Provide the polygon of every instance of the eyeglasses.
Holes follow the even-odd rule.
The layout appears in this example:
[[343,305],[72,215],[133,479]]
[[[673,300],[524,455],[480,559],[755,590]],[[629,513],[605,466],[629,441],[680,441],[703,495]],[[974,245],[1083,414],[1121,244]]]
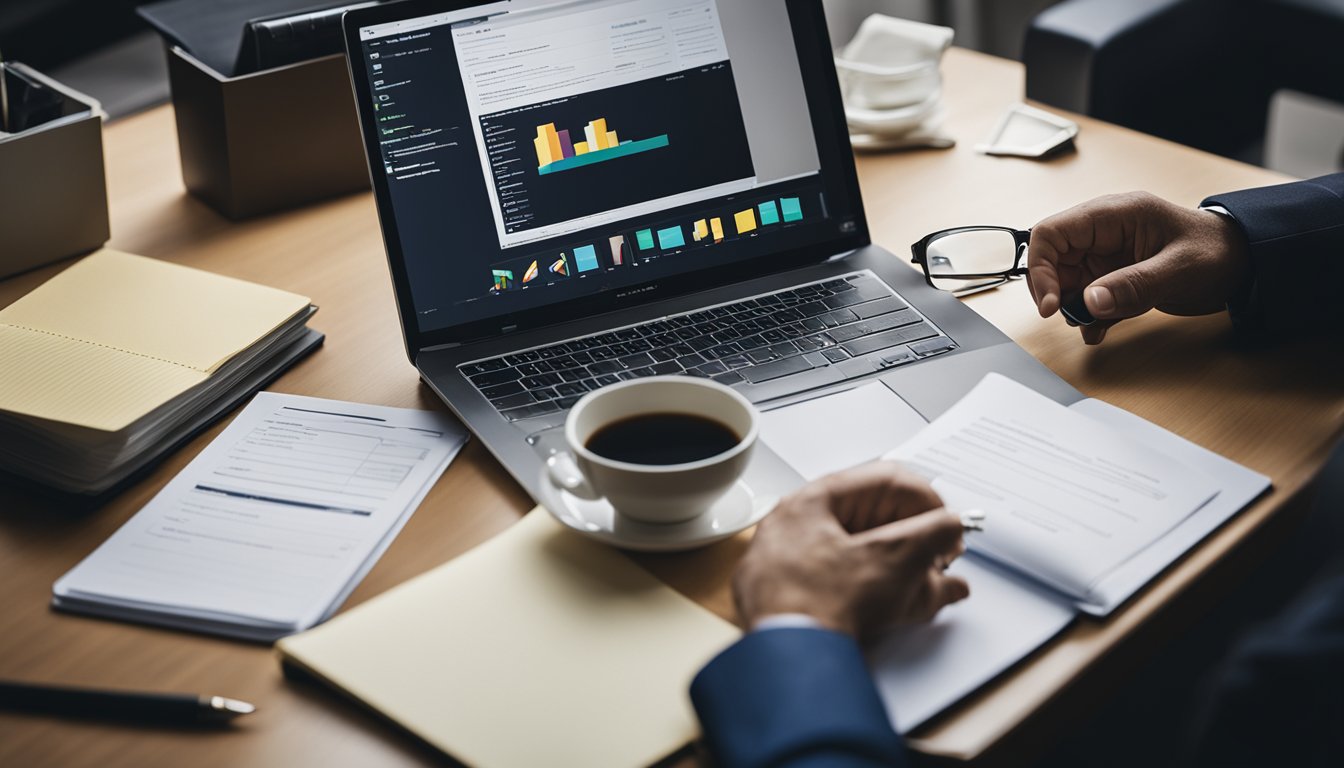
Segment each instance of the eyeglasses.
[[1028,270],[1022,263],[1030,237],[1030,231],[1004,227],[974,226],[943,230],[930,234],[911,246],[912,262],[921,265],[930,286],[961,296],[989,289],[1026,274]]

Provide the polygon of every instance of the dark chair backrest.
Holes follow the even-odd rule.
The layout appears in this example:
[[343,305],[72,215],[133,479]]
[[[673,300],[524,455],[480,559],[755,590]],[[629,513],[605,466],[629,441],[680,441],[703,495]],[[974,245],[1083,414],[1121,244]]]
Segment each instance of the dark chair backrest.
[[1238,156],[1263,136],[1269,99],[1275,89],[1290,88],[1336,100],[1344,100],[1344,0],[1069,0],[1039,13],[1029,29],[1024,47],[1028,97],[1223,155]]

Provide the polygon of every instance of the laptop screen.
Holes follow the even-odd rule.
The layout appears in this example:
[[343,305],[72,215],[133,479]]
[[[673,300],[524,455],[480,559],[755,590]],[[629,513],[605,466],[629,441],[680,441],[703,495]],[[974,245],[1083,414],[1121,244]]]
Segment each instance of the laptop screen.
[[799,9],[819,4],[756,0],[509,0],[454,9],[454,3],[412,3],[409,18],[388,17],[389,7],[351,16],[360,26],[347,30],[362,121],[404,322],[421,334],[463,326],[495,333],[551,307],[550,318],[580,315],[640,289],[696,274],[700,288],[715,284],[763,258],[862,233],[857,194],[848,194],[846,179],[826,178],[827,154],[839,146],[829,131],[835,111],[828,101],[819,120],[812,105],[821,96],[834,96],[834,74],[802,56],[799,41],[817,38],[815,20]]

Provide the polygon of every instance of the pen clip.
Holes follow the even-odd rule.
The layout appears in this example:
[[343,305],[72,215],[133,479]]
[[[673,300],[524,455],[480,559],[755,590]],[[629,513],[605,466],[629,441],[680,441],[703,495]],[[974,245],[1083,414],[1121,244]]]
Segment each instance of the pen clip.
[[984,510],[974,509],[964,511],[959,515],[963,531],[976,531],[983,532],[986,515]]

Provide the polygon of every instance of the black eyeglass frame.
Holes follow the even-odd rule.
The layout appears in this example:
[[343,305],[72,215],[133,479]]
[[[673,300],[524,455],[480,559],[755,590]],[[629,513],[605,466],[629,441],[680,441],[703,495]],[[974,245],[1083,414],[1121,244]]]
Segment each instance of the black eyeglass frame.
[[[927,254],[928,248],[934,241],[951,235],[974,231],[1000,231],[1010,233],[1014,238],[1015,257],[1013,267],[1006,270],[983,273],[961,273],[937,274],[937,280],[967,280],[1001,278],[1005,282],[1011,278],[1026,275],[1028,270],[1021,262],[1030,239],[1031,231],[999,226],[965,226],[941,230],[930,234],[911,245],[912,263],[920,265],[923,270],[927,284],[931,287],[941,290],[934,282],[934,277],[930,271]],[[986,288],[993,286],[982,286]]]

